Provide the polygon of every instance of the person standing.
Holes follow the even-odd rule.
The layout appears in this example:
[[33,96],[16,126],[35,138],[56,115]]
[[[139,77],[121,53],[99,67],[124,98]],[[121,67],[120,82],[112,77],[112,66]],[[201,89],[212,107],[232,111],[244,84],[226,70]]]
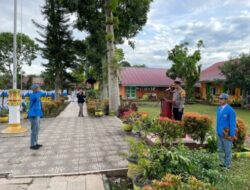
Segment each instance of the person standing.
[[77,95],[78,102],[79,108],[79,112],[78,117],[84,117],[83,112],[83,107],[85,100],[86,97],[85,94],[82,89],[81,89]]
[[217,126],[218,144],[219,158],[221,163],[220,166],[225,167],[229,169],[231,166],[231,159],[232,155],[231,154],[232,144],[235,137],[236,131],[236,114],[233,108],[229,105],[228,104],[228,99],[229,95],[224,93],[222,93],[219,97],[219,101],[220,105],[217,110]]
[[30,94],[30,105],[28,113],[28,117],[31,123],[31,136],[30,145],[31,143],[30,149],[36,150],[42,147],[42,145],[40,144],[38,144],[38,137],[40,125],[40,119],[43,115],[42,109],[42,105],[40,99],[42,97],[46,95],[46,94],[40,91],[40,89],[39,85],[35,84],[33,84],[31,88],[33,92],[33,93]]
[[183,116],[185,100],[186,94],[185,90],[181,87],[181,81],[180,79],[176,79],[174,82],[174,86],[175,90],[173,92],[173,115],[174,119],[180,121],[182,120],[182,116]]

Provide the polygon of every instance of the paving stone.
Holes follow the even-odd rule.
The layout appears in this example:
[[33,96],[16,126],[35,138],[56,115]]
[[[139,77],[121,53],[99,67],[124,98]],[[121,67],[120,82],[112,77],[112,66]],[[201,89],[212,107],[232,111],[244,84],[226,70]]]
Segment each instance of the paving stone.
[[67,186],[67,190],[86,190],[86,176],[75,176],[71,177],[68,177],[67,180],[68,184]]
[[[97,171],[103,168],[112,169],[118,169],[122,164],[126,164],[123,157],[120,157],[120,154],[126,152],[128,149],[124,134],[121,130],[119,120],[114,117],[90,118],[91,117],[77,118],[78,107],[77,103],[72,103],[66,108],[66,112],[74,112],[71,117],[66,118],[62,115],[57,118],[50,118],[42,119],[41,124],[41,128],[39,138],[39,142],[43,144],[43,147],[39,150],[30,150],[29,145],[30,137],[0,138],[0,154],[2,155],[0,158],[0,171],[3,172],[10,173],[14,176],[33,175],[55,174],[66,173],[73,173],[89,171]],[[118,163],[116,164],[105,163],[105,161],[110,162]],[[30,124],[25,120],[25,125],[29,126]]]
[[28,185],[0,185],[0,189],[3,190],[27,190],[28,189]]
[[48,190],[67,190],[67,181],[66,177],[54,177],[52,178],[51,178],[48,188]]
[[104,187],[102,177],[101,175],[87,175],[86,178],[86,190],[105,190]]
[[0,178],[0,185],[13,184],[31,184],[33,180],[32,178],[27,178],[13,179]]
[[48,188],[49,187],[50,179],[51,178],[36,178],[32,181],[34,182],[29,186],[27,190],[44,190]]

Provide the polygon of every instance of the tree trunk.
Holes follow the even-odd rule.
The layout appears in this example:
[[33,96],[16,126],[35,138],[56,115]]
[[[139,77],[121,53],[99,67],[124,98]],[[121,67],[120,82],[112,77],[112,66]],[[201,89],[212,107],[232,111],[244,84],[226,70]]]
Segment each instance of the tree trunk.
[[102,62],[102,71],[103,69],[102,76],[102,99],[108,99],[108,76],[107,76],[108,74],[107,63],[105,58]]
[[59,98],[60,84],[61,80],[60,82],[60,77],[59,73],[56,74],[55,83],[55,99],[58,99]]
[[110,0],[105,0],[106,10],[105,9],[106,17],[106,28],[107,36],[109,36],[110,38],[107,37],[107,57],[108,71],[108,75],[109,101],[109,105],[110,111],[117,113],[119,105],[119,96],[118,89],[119,91],[118,77],[117,68],[115,65],[115,61],[114,57],[115,53],[114,38],[114,31],[113,22],[109,22],[113,20],[113,15],[112,10],[110,10],[108,5],[110,2]]

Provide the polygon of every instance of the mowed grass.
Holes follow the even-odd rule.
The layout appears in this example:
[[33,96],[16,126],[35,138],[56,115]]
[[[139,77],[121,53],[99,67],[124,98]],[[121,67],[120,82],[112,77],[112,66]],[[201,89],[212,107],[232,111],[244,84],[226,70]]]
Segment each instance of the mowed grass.
[[[217,106],[207,105],[197,104],[193,104],[191,105],[185,105],[185,112],[197,112],[201,114],[206,114],[210,116],[213,120],[214,126],[215,127],[216,118],[216,114]],[[154,104],[142,105],[140,106],[139,104],[139,111],[148,112],[150,116],[150,117],[154,118],[159,116],[160,112],[160,104],[157,105],[155,102]],[[248,126],[248,132],[250,135],[250,110],[235,109],[237,116],[238,117],[244,120],[244,121]]]

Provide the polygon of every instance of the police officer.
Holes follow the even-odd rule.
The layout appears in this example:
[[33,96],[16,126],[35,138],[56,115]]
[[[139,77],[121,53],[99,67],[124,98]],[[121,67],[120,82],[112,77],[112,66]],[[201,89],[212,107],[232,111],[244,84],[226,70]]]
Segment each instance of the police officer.
[[175,90],[173,92],[173,115],[174,119],[180,121],[182,120],[182,116],[184,111],[184,107],[186,94],[185,90],[181,87],[181,80],[177,78],[174,82],[174,86]]

